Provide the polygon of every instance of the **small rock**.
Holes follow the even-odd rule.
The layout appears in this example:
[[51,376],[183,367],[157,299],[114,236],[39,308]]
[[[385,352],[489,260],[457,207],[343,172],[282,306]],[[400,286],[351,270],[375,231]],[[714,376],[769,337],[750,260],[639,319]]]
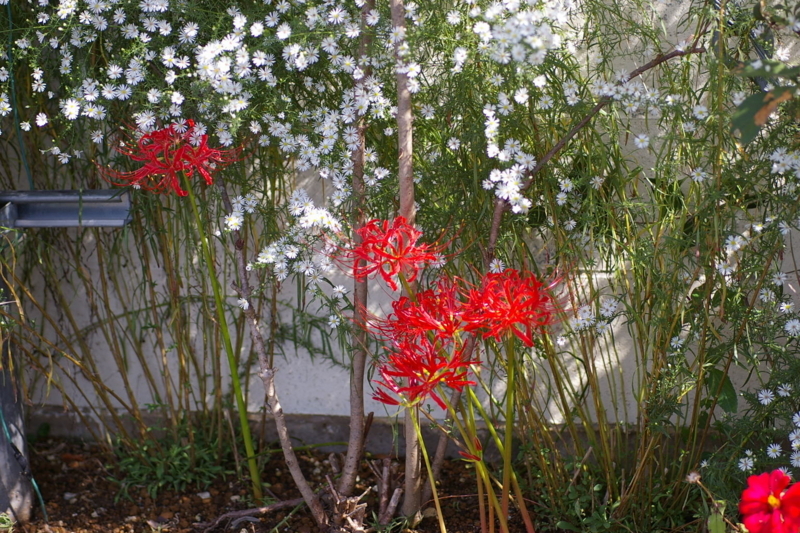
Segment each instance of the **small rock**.
[[75,502],[77,498],[78,494],[69,492],[65,492],[63,496],[65,500],[66,500],[70,503],[75,503]]
[[197,493],[197,496],[202,500],[210,500],[211,498],[211,493],[207,491],[203,491],[205,492]]
[[230,497],[230,501],[235,502],[239,501],[241,498],[241,496],[239,495],[231,495]]
[[432,518],[437,516],[437,513],[435,508],[427,508],[422,512],[422,516],[425,518]]

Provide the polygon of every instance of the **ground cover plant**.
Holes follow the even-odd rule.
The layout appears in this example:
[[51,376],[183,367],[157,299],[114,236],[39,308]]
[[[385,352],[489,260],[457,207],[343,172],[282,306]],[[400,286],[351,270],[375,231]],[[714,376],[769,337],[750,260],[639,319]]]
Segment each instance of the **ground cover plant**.
[[[677,12],[661,2],[470,0],[446,2],[295,0],[232,2],[200,0],[38,0],[4,4],[9,47],[0,72],[0,115],[5,119],[2,175],[8,188],[118,188],[133,195],[134,220],[125,230],[36,231],[36,239],[19,236],[6,263],[14,308],[1,309],[32,397],[49,387],[80,417],[101,421],[123,449],[164,455],[172,442],[192,468],[215,459],[192,435],[213,433],[218,451],[232,447],[256,501],[263,501],[259,458],[264,446],[250,431],[248,408],[254,404],[276,429],[288,469],[319,527],[358,531],[368,514],[355,485],[368,424],[364,399],[373,395],[388,416],[402,417],[406,443],[403,487],[383,478],[377,522],[389,523],[397,513],[416,523],[429,496],[439,508],[435,479],[449,439],[475,468],[481,531],[508,531],[509,513],[519,513],[527,529],[681,531],[703,522],[715,533],[742,521],[755,532],[761,511],[779,521],[794,509],[794,491],[774,468],[797,469],[800,419],[792,396],[800,325],[791,295],[798,281],[791,238],[798,225],[797,76],[790,53],[797,29],[797,6],[694,3]],[[311,486],[298,465],[274,374],[298,346],[350,372],[350,437],[341,472],[322,486]],[[162,415],[170,440],[150,436],[145,403]],[[421,447],[421,427],[432,424],[442,435],[437,450]],[[773,485],[762,499],[752,496],[765,482],[747,476],[763,472]],[[87,294],[87,314],[71,306],[75,293]],[[113,360],[113,378],[108,377],[98,347]],[[150,395],[142,401],[134,378]]]

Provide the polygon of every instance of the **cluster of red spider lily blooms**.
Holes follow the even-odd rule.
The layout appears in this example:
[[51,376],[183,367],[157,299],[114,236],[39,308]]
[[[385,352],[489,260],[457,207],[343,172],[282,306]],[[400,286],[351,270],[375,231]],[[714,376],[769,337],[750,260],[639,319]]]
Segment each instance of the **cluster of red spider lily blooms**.
[[116,147],[117,151],[135,161],[145,163],[142,167],[134,171],[122,172],[107,168],[101,168],[103,177],[116,186],[128,186],[158,193],[174,191],[178,196],[185,196],[189,193],[182,188],[180,181],[182,174],[189,178],[196,172],[202,176],[208,185],[213,183],[212,172],[237,159],[241,149],[224,150],[208,147],[208,135],[200,133],[192,120],[147,132],[136,140],[126,140]]
[[800,483],[796,483],[789,487],[790,479],[781,469],[770,472],[748,477],[748,487],[743,492],[739,506],[739,511],[742,516],[742,522],[750,533],[800,533]]
[[[391,343],[387,359],[379,368],[380,379],[374,398],[386,404],[411,406],[429,397],[444,409],[446,404],[436,391],[440,384],[458,390],[475,383],[467,379],[470,365],[481,363],[467,356],[461,334],[472,332],[500,341],[515,335],[527,346],[533,346],[533,331],[552,323],[555,307],[546,286],[531,273],[508,269],[502,272],[485,274],[479,287],[470,287],[462,280],[446,278],[439,280],[434,287],[412,296],[403,296],[393,303],[393,313],[376,325],[376,329]],[[401,216],[391,221],[372,220],[357,232],[363,241],[350,252],[354,262],[354,276],[360,280],[376,272],[396,291],[397,279],[400,275],[407,281],[413,281],[422,267],[437,259],[439,250],[435,246],[417,242],[423,233],[414,228]]]

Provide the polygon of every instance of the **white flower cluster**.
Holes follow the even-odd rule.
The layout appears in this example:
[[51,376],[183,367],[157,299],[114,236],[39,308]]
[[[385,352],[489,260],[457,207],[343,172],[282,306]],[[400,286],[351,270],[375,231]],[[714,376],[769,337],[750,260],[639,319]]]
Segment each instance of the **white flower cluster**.
[[485,135],[488,143],[487,148],[487,155],[501,162],[516,162],[513,166],[504,170],[495,169],[490,172],[489,178],[482,182],[483,189],[494,190],[496,196],[508,202],[511,206],[514,213],[527,213],[532,205],[531,200],[522,196],[522,188],[527,172],[535,167],[536,161],[534,157],[522,150],[522,145],[518,140],[511,138],[507,139],[502,149],[497,144],[500,125],[500,120],[496,114],[505,115],[509,114],[513,105],[505,94],[500,93],[498,105],[489,104],[485,106],[483,111],[486,118],[485,125]]
[[772,162],[771,173],[781,175],[781,176],[793,174],[795,178],[800,179],[800,151],[789,151],[785,148],[782,147],[777,149],[769,156],[769,160]]
[[597,335],[602,335],[610,329],[612,321],[617,314],[619,303],[618,299],[608,298],[602,301],[600,305],[599,312],[595,313],[591,306],[586,305],[578,309],[577,316],[570,319],[570,329],[575,332],[578,332],[593,328]]
[[290,231],[288,236],[282,238],[268,245],[258,254],[256,266],[271,266],[273,274],[278,281],[286,280],[290,272],[304,275],[310,287],[315,286],[321,280],[323,275],[333,271],[333,266],[327,254],[316,256],[312,253],[308,253],[308,248],[305,243],[297,241],[302,236]]
[[562,47],[562,39],[558,32],[559,27],[564,23],[574,4],[571,0],[566,0],[543,2],[525,2],[518,0],[491,3],[484,11],[475,6],[470,13],[471,17],[483,19],[473,25],[473,31],[482,40],[479,49],[497,63],[506,64],[513,62],[540,65],[544,62],[547,52]]
[[[591,94],[597,98],[609,98],[616,104],[629,116],[638,116],[644,114],[651,118],[661,118],[664,108],[676,108],[681,109],[682,98],[676,94],[662,94],[657,88],[648,88],[640,78],[628,79],[630,73],[620,72],[617,76],[616,82],[598,79],[594,81],[590,87]],[[686,120],[683,126],[692,131],[696,128],[694,121]],[[694,118],[698,116],[704,106],[697,106]],[[569,97],[565,90],[565,97]]]
[[[794,468],[800,468],[800,412],[796,412],[792,417],[793,428],[789,432],[786,439],[789,443],[789,465]],[[766,407],[771,405],[777,398],[791,398],[794,392],[792,384],[782,383],[775,390],[769,389],[759,390],[756,397],[760,404]],[[745,450],[743,457],[739,459],[738,468],[746,473],[755,467],[756,455],[750,450]],[[765,455],[770,459],[778,459],[784,456],[785,452],[783,443],[775,442],[766,446]],[[784,471],[787,475],[791,475],[788,466],[781,466],[780,470]]]
[[230,214],[226,216],[224,220],[227,230],[232,231],[241,229],[244,219],[244,213],[254,213],[256,208],[258,205],[258,200],[255,194],[249,193],[245,196],[236,196],[231,202],[233,211]]
[[342,225],[327,209],[316,207],[314,203],[304,189],[298,189],[292,194],[289,204],[289,211],[291,215],[295,217],[298,225],[307,235],[315,235],[321,231],[332,233],[336,233],[341,231]]
[[716,270],[722,275],[728,277],[735,273],[738,268],[743,250],[749,243],[749,236],[745,234],[735,234],[727,237],[724,243],[722,252],[720,257],[716,264]]

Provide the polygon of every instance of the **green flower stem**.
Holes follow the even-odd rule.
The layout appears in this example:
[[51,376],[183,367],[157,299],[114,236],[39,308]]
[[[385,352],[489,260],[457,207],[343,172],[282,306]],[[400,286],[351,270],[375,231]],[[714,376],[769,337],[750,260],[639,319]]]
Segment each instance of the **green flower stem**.
[[515,372],[516,368],[515,351],[515,341],[513,333],[509,333],[506,344],[506,351],[507,359],[506,363],[507,371],[507,385],[505,401],[506,401],[504,446],[502,453],[503,457],[503,476],[501,498],[501,510],[506,519],[508,517],[509,497],[511,478],[511,463],[515,405]]
[[[508,533],[507,514],[503,513],[499,502],[492,487],[491,477],[482,456],[482,452],[478,451],[474,443],[477,436],[477,429],[471,407],[468,411],[464,408],[463,414],[464,422],[460,421],[454,407],[443,394],[444,399],[447,409],[467,448],[468,453],[480,457],[480,461],[474,462],[476,469],[478,488],[482,531],[485,531],[484,524],[486,519],[481,487],[485,487],[491,509],[497,510],[501,532]],[[470,407],[477,405],[481,414],[487,425],[502,455],[505,448],[496,433],[490,420],[480,404],[472,389],[467,387],[469,402]],[[489,519],[490,524],[492,520],[491,513]],[[495,529],[492,522],[491,530]]]
[[431,485],[433,497],[440,529],[441,533],[447,533],[447,530],[444,521],[437,490],[435,485],[435,481],[427,450],[423,442],[417,410],[417,407],[407,409],[409,413],[410,413],[417,439],[419,443],[423,458],[428,474],[429,481]]
[[191,185],[184,175],[185,186],[189,194],[190,203],[195,220],[209,273],[214,296],[218,322],[224,345],[231,374],[231,381],[236,402],[252,485],[254,498],[258,502],[262,501],[263,497],[259,472],[247,415],[247,407],[242,390],[238,372],[238,368],[224,311],[224,302],[216,272],[209,242],[198,210],[196,198]]

